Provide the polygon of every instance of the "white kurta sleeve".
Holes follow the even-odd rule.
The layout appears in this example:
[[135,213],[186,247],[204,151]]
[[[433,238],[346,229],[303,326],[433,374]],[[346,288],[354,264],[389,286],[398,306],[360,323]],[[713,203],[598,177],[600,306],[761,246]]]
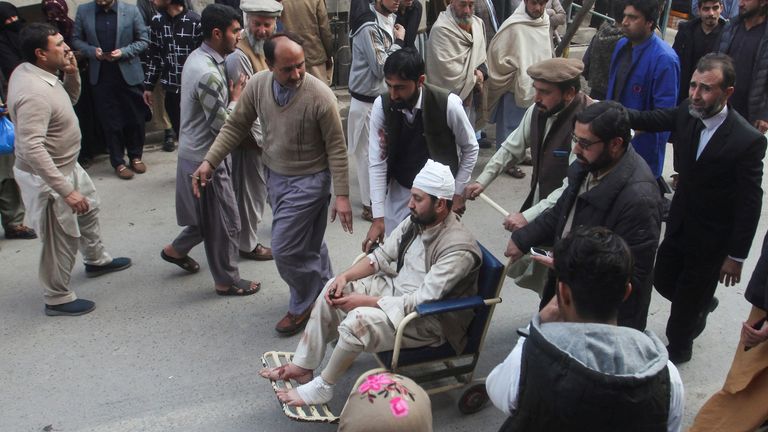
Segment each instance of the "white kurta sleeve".
[[521,336],[518,340],[514,348],[504,361],[496,366],[487,377],[486,382],[486,389],[491,402],[499,409],[507,415],[511,415],[516,410],[519,396],[519,387],[521,370],[522,350],[526,338]]
[[381,95],[374,100],[370,116],[368,144],[370,193],[373,218],[384,217],[385,213],[384,204],[387,191],[387,153],[381,145],[379,131],[384,129],[384,116]]
[[670,403],[668,417],[667,428],[668,432],[678,432],[681,430],[681,426],[685,402],[683,383],[679,372],[674,364],[670,361],[668,361],[668,367],[670,378]]
[[508,136],[494,155],[485,166],[481,175],[476,180],[486,188],[492,183],[495,178],[503,172],[508,163],[514,161],[515,165],[525,159],[525,149],[530,146],[530,128],[532,111],[536,109],[536,105],[531,105],[526,111],[518,127]]
[[439,259],[430,269],[420,287],[413,292],[402,296],[383,296],[378,302],[379,306],[385,313],[396,328],[405,316],[414,311],[419,304],[435,301],[443,298],[460,280],[466,276],[475,265],[475,257],[471,252],[462,250],[447,254]]
[[476,163],[479,151],[479,146],[472,126],[463,107],[461,99],[456,95],[452,93],[448,96],[446,114],[447,125],[453,133],[458,147],[459,165],[455,180],[455,194],[461,195],[470,179],[471,175]]

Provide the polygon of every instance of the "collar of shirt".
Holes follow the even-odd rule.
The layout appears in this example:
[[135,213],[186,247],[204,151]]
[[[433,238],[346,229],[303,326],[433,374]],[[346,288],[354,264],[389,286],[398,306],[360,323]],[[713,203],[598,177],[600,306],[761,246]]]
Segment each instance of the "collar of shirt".
[[726,104],[722,110],[718,113],[708,118],[702,120],[705,127],[705,130],[713,132],[724,122],[726,118],[728,113],[728,108]]
[[396,18],[396,14],[393,13],[386,16],[377,11],[373,5],[371,5],[371,9],[373,10],[376,15],[376,20],[379,27],[382,28],[394,41],[394,27]]
[[412,109],[404,108],[399,110],[406,118],[406,119],[409,124],[413,122],[418,111],[422,109],[423,99],[423,87],[419,89],[419,96],[416,103]]
[[219,65],[223,64],[225,60],[223,56],[222,56],[216,51],[212,48],[205,41],[201,44],[200,48],[214,60],[217,65]]
[[272,84],[274,96],[276,103],[280,106],[285,106],[291,99],[296,92],[296,88],[283,86],[273,77]]
[[58,76],[54,75],[39,67],[30,63],[33,68],[31,69],[34,73],[38,77],[53,87],[59,82]]

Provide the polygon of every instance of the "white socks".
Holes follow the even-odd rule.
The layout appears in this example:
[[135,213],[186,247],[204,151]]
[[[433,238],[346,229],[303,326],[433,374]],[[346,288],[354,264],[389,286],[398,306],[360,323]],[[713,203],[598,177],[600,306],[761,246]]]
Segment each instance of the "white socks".
[[327,382],[321,376],[317,376],[311,381],[303,385],[298,386],[296,389],[298,394],[304,402],[308,405],[323,404],[329,402],[333,396],[333,389],[335,385]]

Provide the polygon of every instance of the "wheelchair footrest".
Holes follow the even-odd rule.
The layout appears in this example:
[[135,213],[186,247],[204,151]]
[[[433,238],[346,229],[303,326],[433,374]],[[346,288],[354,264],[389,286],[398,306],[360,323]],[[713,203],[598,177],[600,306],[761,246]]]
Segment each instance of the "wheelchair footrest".
[[[284,414],[293,420],[305,422],[328,423],[332,424],[337,423],[339,419],[330,410],[327,404],[317,405],[310,405],[302,407],[292,407],[282,402],[278,399]],[[269,368],[278,367],[290,363],[295,353],[289,352],[270,351],[264,353],[261,359],[264,367]],[[282,380],[270,380],[273,390],[276,393],[278,389],[290,389],[299,385],[296,382],[291,380],[286,381]]]

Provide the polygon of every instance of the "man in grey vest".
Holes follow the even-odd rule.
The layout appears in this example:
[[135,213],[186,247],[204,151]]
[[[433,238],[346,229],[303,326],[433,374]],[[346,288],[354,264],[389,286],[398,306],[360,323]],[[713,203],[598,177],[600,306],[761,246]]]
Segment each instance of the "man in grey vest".
[[408,202],[413,179],[429,158],[451,167],[455,180],[455,194],[453,198],[453,211],[461,214],[464,210],[463,190],[469,180],[477,159],[479,148],[474,132],[458,96],[436,86],[425,84],[424,63],[419,53],[414,48],[404,48],[390,55],[384,65],[384,73],[388,92],[375,99],[371,113],[369,140],[369,168],[372,208],[374,220],[362,245],[363,251],[368,251],[375,242],[381,240],[409,215]]
[[542,311],[535,315],[506,360],[494,368],[486,382],[489,397],[494,405],[510,417],[499,431],[543,431],[566,430],[591,431],[679,431],[684,407],[683,383],[677,369],[669,360],[663,343],[655,334],[617,326],[619,306],[632,290],[633,255],[627,243],[618,235],[603,227],[578,229],[557,243],[554,250],[554,263],[551,257],[541,260],[553,268],[558,277],[556,295]]

